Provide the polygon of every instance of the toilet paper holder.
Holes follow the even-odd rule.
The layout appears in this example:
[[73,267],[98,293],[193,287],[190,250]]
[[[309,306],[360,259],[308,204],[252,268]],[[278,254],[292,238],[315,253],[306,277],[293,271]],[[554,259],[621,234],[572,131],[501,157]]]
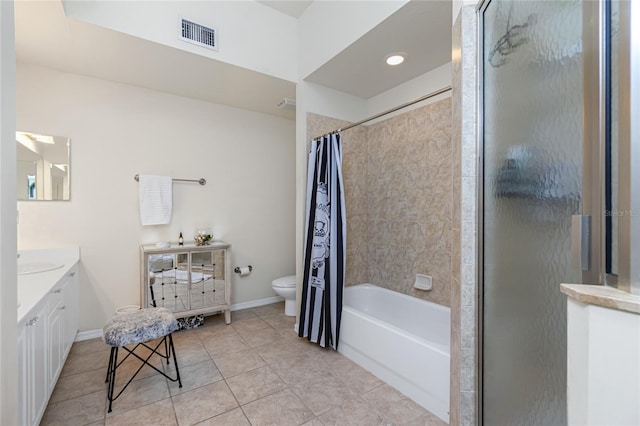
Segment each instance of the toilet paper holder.
[[[234,272],[240,274],[241,272],[241,271],[240,267],[235,267],[234,270]],[[248,268],[251,273],[252,270],[252,266],[250,265],[248,265]]]

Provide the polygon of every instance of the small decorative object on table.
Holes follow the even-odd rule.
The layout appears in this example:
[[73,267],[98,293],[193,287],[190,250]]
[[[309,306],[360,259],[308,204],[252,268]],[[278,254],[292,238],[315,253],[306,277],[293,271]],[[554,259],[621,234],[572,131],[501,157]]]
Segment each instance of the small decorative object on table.
[[208,245],[211,240],[212,242],[213,236],[212,232],[210,228],[196,228],[195,232],[194,233],[194,239],[196,243],[197,246],[201,246]]
[[178,244],[179,246],[183,246],[184,242],[184,238],[183,237],[182,232],[180,232],[178,240]]

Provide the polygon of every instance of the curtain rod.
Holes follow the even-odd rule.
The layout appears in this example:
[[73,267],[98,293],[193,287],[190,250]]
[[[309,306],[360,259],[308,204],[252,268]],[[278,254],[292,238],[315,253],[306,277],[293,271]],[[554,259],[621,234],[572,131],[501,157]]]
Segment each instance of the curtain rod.
[[403,104],[357,122],[335,130],[326,134],[338,133],[352,128],[373,120],[394,112],[407,107],[444,93],[449,91],[453,88],[451,86],[447,86],[423,96],[417,99]]

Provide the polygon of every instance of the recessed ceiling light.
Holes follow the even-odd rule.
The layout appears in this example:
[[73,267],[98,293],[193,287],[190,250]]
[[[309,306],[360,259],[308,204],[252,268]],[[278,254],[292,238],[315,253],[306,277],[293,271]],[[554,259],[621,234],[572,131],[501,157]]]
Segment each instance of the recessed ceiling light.
[[401,54],[392,54],[386,58],[386,63],[389,65],[393,66],[401,64],[405,60],[405,56]]

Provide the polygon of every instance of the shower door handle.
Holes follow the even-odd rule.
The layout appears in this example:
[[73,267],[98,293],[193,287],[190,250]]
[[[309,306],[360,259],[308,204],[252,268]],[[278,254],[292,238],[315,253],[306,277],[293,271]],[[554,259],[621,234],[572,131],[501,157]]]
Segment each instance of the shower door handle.
[[571,232],[571,252],[572,266],[582,271],[586,271],[590,269],[591,229],[591,216],[587,215],[572,215]]

